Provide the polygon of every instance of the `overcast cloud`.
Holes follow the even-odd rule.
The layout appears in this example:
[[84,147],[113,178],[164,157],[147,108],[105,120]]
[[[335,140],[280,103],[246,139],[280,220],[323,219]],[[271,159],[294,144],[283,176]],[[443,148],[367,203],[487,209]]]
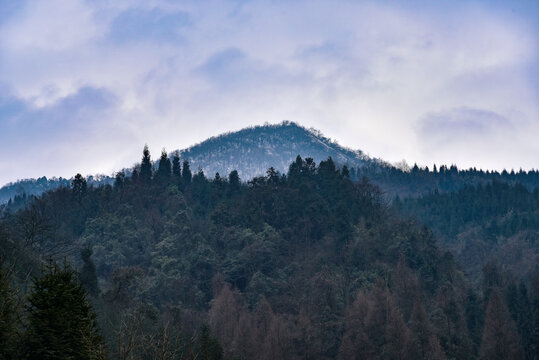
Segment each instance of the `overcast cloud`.
[[43,176],[71,176],[75,173],[109,173],[138,161],[145,142],[156,156],[164,146],[169,150],[187,147],[210,136],[252,125],[290,120],[315,128],[344,145],[393,162],[403,160],[431,166],[433,162],[487,168],[539,168],[539,3],[535,1],[425,1],[365,2],[351,1],[112,1],[51,0],[0,2],[0,139],[4,153],[0,160],[0,184],[22,178]]

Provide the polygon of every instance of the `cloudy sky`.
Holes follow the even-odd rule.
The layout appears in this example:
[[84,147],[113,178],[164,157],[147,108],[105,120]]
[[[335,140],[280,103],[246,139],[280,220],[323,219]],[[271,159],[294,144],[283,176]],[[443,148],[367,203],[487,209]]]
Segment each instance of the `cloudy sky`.
[[0,185],[21,178],[44,176],[71,176],[77,172],[110,174],[139,160],[145,142],[156,156],[163,147],[170,150],[187,147],[210,136],[252,125],[290,120],[315,128],[344,145],[393,162],[402,160],[427,165],[444,163],[487,168],[539,168],[539,1],[521,1],[279,1],[136,1],[62,0],[28,1],[0,1],[0,138],[3,154],[0,158]]

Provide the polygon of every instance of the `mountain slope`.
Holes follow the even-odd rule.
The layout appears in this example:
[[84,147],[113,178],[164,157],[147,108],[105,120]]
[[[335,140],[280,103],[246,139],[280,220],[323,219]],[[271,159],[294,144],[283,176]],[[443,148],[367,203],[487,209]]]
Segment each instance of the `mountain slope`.
[[277,125],[269,125],[253,127],[211,138],[199,144],[180,151],[180,157],[190,161],[192,170],[200,168],[209,176],[213,176],[217,172],[225,175],[236,169],[242,179],[247,180],[256,176],[264,175],[268,168],[272,167],[285,174],[289,164],[300,154],[303,158],[312,157],[317,163],[331,156],[337,164],[346,165],[350,167],[362,167],[367,163],[375,162],[361,152],[347,149],[325,137],[318,131],[305,128],[293,122],[284,122]]
[[[354,182],[366,177],[379,186],[389,198],[417,196],[436,191],[443,193],[456,191],[464,186],[470,186],[498,181],[512,184],[521,183],[531,191],[539,185],[539,170],[513,172],[501,172],[472,169],[462,170],[453,165],[449,167],[443,165],[432,169],[415,167],[405,170],[395,167],[381,160],[368,157],[362,151],[348,149],[325,137],[317,130],[306,128],[292,122],[283,122],[276,125],[268,125],[252,127],[210,138],[189,148],[178,151],[182,160],[189,160],[191,168],[195,173],[199,169],[203,170],[206,176],[213,178],[216,172],[225,177],[233,170],[237,170],[242,181],[247,181],[256,176],[264,175],[270,166],[282,173],[287,173],[289,164],[300,154],[303,158],[312,157],[317,164],[331,156],[338,167],[346,164],[350,171],[350,177]],[[43,177],[37,180],[31,179],[15,182],[0,188],[0,204],[5,203],[14,196],[23,194],[38,195],[46,191],[71,184],[71,179],[47,179]],[[88,178],[88,184],[96,186],[113,183],[113,177],[100,175]],[[126,169],[125,173],[129,176],[131,169]]]
[[[193,170],[202,169],[206,175],[213,177],[217,171],[222,175],[226,175],[236,168],[242,180],[246,181],[258,175],[264,175],[268,168],[272,167],[285,174],[289,165],[299,153],[303,158],[312,157],[317,163],[331,156],[337,164],[346,164],[350,167],[363,167],[367,162],[374,165],[375,161],[370,159],[360,151],[354,151],[343,147],[325,137],[318,131],[311,129],[307,129],[293,122],[284,122],[277,125],[256,126],[210,138],[196,145],[179,151],[181,158],[189,160]],[[71,179],[56,178],[50,179],[44,177],[37,179],[27,179],[8,184],[0,189],[0,204],[8,202],[9,199],[21,194],[36,195],[63,186],[69,186]],[[105,175],[88,178],[88,183],[97,186],[112,183],[114,179]]]

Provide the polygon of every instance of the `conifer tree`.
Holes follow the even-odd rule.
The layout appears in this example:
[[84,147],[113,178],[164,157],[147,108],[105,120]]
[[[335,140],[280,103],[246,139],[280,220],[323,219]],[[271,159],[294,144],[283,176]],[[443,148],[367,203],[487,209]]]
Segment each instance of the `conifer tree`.
[[147,145],[145,145],[143,151],[143,156],[140,168],[140,172],[139,176],[141,180],[146,182],[151,180],[152,174],[152,167],[150,155],[150,152]]
[[350,178],[350,171],[346,165],[344,165],[341,170],[341,174],[343,178]]
[[167,153],[165,149],[163,149],[161,155],[159,162],[158,168],[157,175],[160,180],[164,180],[170,178],[171,174],[171,164]]
[[74,178],[72,182],[72,190],[74,195],[80,199],[81,198],[87,193],[87,183],[85,178],[79,173],[77,173]]
[[182,179],[184,184],[186,185],[191,183],[192,178],[192,174],[190,168],[190,166],[188,160],[184,160],[183,162],[182,171]]
[[87,294],[78,280],[77,273],[64,263],[62,267],[51,261],[44,266],[42,277],[33,279],[33,288],[28,298],[27,313],[28,323],[25,335],[25,352],[29,359],[71,359],[101,359],[105,358],[103,342],[97,327],[96,316],[87,298]]
[[172,167],[172,173],[175,178],[179,179],[181,176],[181,172],[180,159],[178,153],[179,152],[175,152],[173,156]]
[[118,173],[117,171],[115,178],[114,187],[121,188],[125,183],[125,174],[123,171],[119,171]]
[[137,182],[139,179],[139,170],[135,167],[132,172],[131,178],[133,183],[137,183]]
[[289,167],[288,175],[290,179],[294,179],[298,177],[300,174],[302,170],[304,162],[300,155],[297,155],[295,162],[291,163]]
[[234,170],[230,172],[229,177],[229,183],[231,191],[235,191],[239,189],[240,185],[240,179],[237,170]]
[[330,156],[326,161],[321,161],[318,168],[318,171],[321,176],[326,179],[331,179],[335,176],[336,172],[336,167],[334,162]]
[[271,167],[267,170],[266,174],[266,178],[269,184],[276,185],[279,183],[279,179],[280,179],[278,171],[273,167]]

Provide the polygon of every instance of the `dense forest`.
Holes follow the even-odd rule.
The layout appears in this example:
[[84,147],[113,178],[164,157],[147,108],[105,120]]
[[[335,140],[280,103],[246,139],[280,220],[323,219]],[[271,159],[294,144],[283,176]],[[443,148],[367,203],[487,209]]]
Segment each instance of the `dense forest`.
[[350,168],[350,176],[353,181],[360,181],[364,176],[380,187],[389,199],[397,197],[416,197],[426,195],[434,192],[443,193],[455,192],[464,187],[484,185],[494,182],[500,182],[510,184],[520,184],[532,191],[539,186],[539,170],[533,170],[525,171],[521,169],[515,172],[504,170],[500,172],[473,168],[467,169],[460,169],[455,165],[434,165],[429,170],[428,166],[420,167],[416,164],[411,167],[405,166],[397,167],[382,163],[370,163],[362,167]]
[[[318,162],[298,156],[285,174],[270,168],[266,174],[242,183],[237,171],[207,177],[201,170],[192,172],[189,162],[163,152],[154,165],[145,147],[142,160],[129,177],[120,171],[112,185],[94,187],[78,174],[71,184],[36,197],[21,199],[4,208],[0,222],[0,353],[7,359],[501,359],[537,359],[539,339],[539,272],[537,268],[538,192],[525,186],[488,182],[480,186],[465,186],[456,192],[434,191],[429,195],[389,202],[380,188],[354,172],[330,159]],[[515,259],[503,259],[508,247],[520,247]]]
[[396,199],[394,205],[402,212],[422,221],[435,231],[443,247],[452,250],[459,262],[467,271],[470,276],[477,276],[482,268],[489,262],[495,262],[507,269],[519,279],[530,280],[539,265],[539,186],[532,191],[519,183],[511,184],[499,181],[494,181],[485,185],[467,186],[451,193],[440,193],[436,191],[417,198]]

